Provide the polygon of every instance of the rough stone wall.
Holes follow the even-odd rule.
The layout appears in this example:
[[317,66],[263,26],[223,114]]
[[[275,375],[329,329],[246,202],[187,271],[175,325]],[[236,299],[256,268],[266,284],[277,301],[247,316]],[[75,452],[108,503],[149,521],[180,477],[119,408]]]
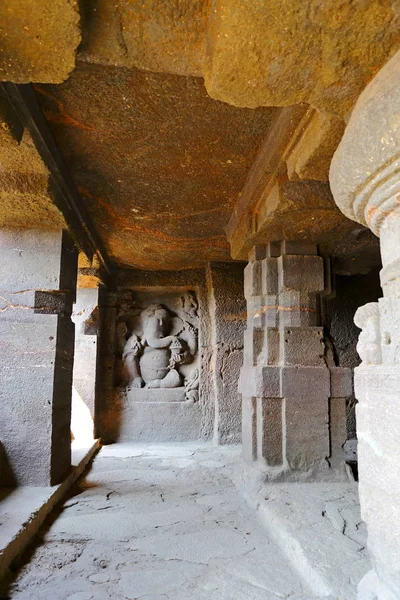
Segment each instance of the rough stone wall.
[[[354,276],[348,276],[336,275],[335,280],[335,296],[325,302],[323,314],[324,323],[328,337],[331,342],[336,364],[341,367],[348,367],[353,369],[361,363],[356,348],[359,334],[359,330],[353,322],[355,311],[364,303],[376,301],[382,295],[379,279],[379,270],[375,269],[367,274]],[[356,431],[355,408],[356,402],[354,394],[347,401],[347,433],[348,439],[356,438]]]
[[243,363],[243,352],[244,334],[246,323],[246,302],[244,296],[244,263],[226,263],[212,262],[207,269],[207,282],[209,298],[209,307],[212,325],[212,350],[211,369],[215,400],[214,440],[219,444],[236,443],[241,442],[241,420],[242,416],[241,397],[238,390],[239,373]]
[[75,297],[77,264],[77,253],[69,236],[64,232],[46,232],[31,230],[20,231],[2,230],[0,234],[0,285],[0,440],[3,444],[6,456],[17,483],[25,485],[53,485],[61,480],[70,467],[70,430],[74,327],[71,318],[72,303]]

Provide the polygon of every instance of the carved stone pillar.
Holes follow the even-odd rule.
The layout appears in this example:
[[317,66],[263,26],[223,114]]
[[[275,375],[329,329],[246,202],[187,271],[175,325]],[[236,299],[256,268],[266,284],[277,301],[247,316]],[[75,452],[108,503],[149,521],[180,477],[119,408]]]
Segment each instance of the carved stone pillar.
[[70,429],[72,374],[74,350],[74,326],[71,320],[72,307],[75,297],[77,265],[77,253],[69,235],[62,231],[50,232],[27,230],[19,231],[1,230],[0,235],[0,382],[0,437],[12,477],[17,484],[46,486],[59,483],[69,470],[71,463],[71,442]]
[[382,261],[381,282],[384,297],[377,303],[370,303],[357,310],[354,323],[362,329],[357,349],[363,362],[355,371],[355,392],[359,403],[357,407],[357,421],[359,469],[359,486],[362,515],[368,526],[368,545],[374,569],[365,576],[359,586],[359,600],[392,600],[400,598],[400,343],[400,95],[400,54],[397,54],[381,71],[360,96],[341,142],[332,162],[330,180],[335,200],[341,210],[349,217],[369,227],[380,238]]
[[324,289],[324,264],[314,244],[283,242],[254,247],[249,259],[249,263],[245,270],[245,290],[248,317],[244,348],[244,365],[241,372],[240,385],[243,401],[243,455],[248,462],[255,462],[271,478],[288,479],[328,477],[334,473],[340,477],[345,475],[342,447],[346,439],[345,422],[345,397],[351,393],[351,374],[348,369],[341,369],[327,364],[322,328],[320,324],[320,296]]

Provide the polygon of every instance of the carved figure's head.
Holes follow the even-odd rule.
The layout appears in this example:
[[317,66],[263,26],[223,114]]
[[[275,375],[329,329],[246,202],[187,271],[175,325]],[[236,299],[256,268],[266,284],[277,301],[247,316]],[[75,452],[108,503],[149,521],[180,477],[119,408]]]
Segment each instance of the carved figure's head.
[[185,313],[189,314],[190,316],[195,317],[197,316],[198,304],[196,297],[194,292],[190,291],[188,291],[182,298],[183,309]]
[[378,303],[369,303],[357,309],[354,319],[355,325],[362,330],[359,336],[357,347],[358,353],[364,364],[379,364],[382,362],[381,345],[380,320],[379,306]]
[[171,322],[171,318],[167,310],[163,305],[159,304],[152,304],[147,307],[142,313],[144,332],[150,328],[159,332],[164,335],[169,332]]
[[368,338],[368,341],[378,341],[380,325],[380,316],[378,303],[372,302],[373,303],[368,303],[357,310],[354,317],[354,323],[363,331],[360,335],[360,339]]

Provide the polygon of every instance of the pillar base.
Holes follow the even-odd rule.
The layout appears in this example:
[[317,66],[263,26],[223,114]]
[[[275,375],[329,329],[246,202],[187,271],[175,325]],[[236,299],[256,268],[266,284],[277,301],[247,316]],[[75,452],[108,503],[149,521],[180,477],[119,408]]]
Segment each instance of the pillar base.
[[[355,388],[359,402],[356,408],[357,418],[359,470],[359,488],[362,518],[368,525],[368,548],[372,556],[376,574],[375,580],[372,576],[364,582],[362,589],[371,581],[376,581],[377,589],[383,591],[383,581],[394,594],[393,598],[400,598],[400,536],[399,532],[400,508],[398,499],[400,487],[400,440],[399,436],[400,424],[400,373],[397,365],[362,365],[355,369]],[[379,600],[393,597],[380,591],[376,596],[358,596],[362,598],[375,598]]]

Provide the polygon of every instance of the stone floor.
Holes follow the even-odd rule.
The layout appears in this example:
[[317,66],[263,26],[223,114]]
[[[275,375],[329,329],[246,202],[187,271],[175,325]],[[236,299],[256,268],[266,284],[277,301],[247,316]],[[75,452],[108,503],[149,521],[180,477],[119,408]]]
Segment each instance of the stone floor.
[[305,600],[313,597],[304,587],[288,561],[260,525],[255,514],[240,496],[231,479],[232,468],[239,460],[239,449],[185,444],[178,446],[139,446],[117,445],[104,447],[96,458],[91,469],[74,496],[65,503],[59,516],[45,532],[26,565],[21,568],[14,581],[7,585],[0,597],[21,600],[134,600],[261,600],[276,599]]
[[172,445],[118,444],[101,448],[90,469],[38,540],[13,579],[0,585],[0,600],[267,600],[272,599],[307,600],[318,598],[349,600],[356,597],[356,583],[370,567],[365,550],[365,529],[360,519],[356,484],[267,484],[250,497],[248,482],[243,489],[243,469],[238,448],[184,443]]

